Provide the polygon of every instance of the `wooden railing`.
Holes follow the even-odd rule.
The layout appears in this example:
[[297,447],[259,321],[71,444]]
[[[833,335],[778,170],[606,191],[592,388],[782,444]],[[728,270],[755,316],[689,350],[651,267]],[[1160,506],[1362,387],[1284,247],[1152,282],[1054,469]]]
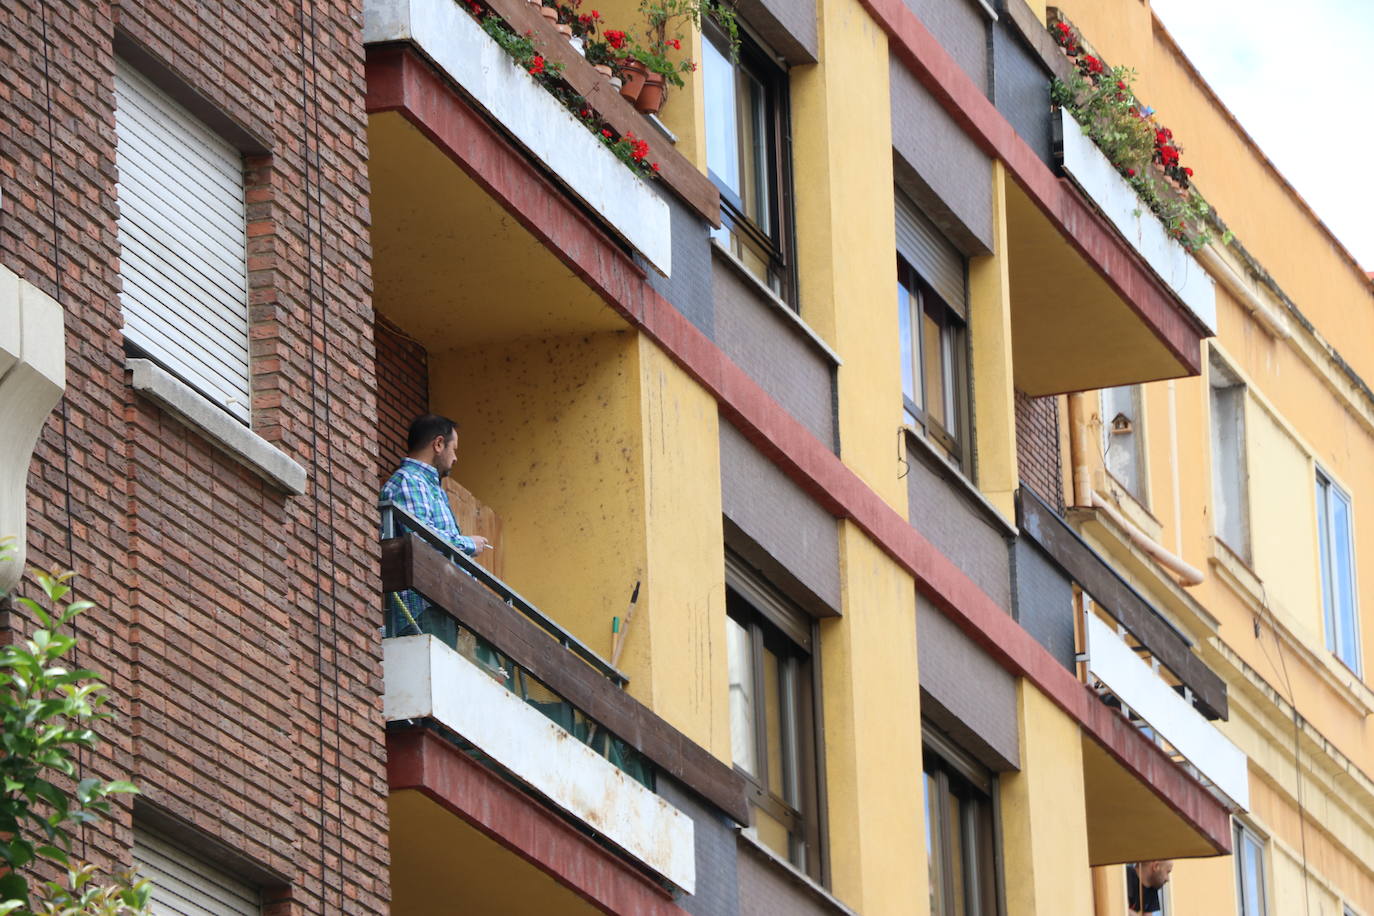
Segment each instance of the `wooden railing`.
[[414,533],[383,540],[381,570],[384,593],[412,589],[476,634],[592,720],[649,760],[660,774],[666,775],[688,788],[741,825],[750,823],[745,781],[742,776],[621,689],[615,679],[552,635],[547,629],[506,602],[503,597]]

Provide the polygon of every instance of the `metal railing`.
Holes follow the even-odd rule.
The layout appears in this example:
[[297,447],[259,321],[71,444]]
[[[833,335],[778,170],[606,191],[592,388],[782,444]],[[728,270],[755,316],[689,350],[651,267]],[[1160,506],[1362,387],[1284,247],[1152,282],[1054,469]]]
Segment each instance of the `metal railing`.
[[435,531],[387,499],[379,504],[381,519],[381,537],[386,540],[411,531],[449,559],[512,607],[541,627],[565,648],[622,688],[628,683],[629,678],[546,615],[502,580],[456,548]]

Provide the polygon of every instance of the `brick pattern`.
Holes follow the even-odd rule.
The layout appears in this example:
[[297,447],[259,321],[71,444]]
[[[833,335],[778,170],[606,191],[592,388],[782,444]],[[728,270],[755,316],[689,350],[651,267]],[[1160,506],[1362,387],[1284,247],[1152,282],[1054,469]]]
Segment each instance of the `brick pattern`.
[[[371,608],[378,588],[375,507],[377,466],[360,0],[309,0],[299,19],[297,4],[126,0],[113,5],[54,0],[14,0],[0,19],[0,156],[0,261],[60,300],[67,314],[68,391],[43,432],[30,472],[30,562],[79,569],[78,596],[97,604],[80,622],[81,664],[107,672],[118,720],[103,724],[104,746],[82,763],[93,776],[132,775],[148,803],[289,882],[268,892],[270,914],[382,912],[388,899],[380,654]],[[120,329],[113,76],[116,26],[269,148],[271,154],[246,159],[254,429],[308,468],[308,493],[286,498],[129,388]],[[132,817],[126,805],[108,823],[85,832],[75,851],[105,865],[128,863]]]
[[1060,448],[1058,397],[1032,397],[1016,390],[1015,397],[1015,412],[1018,471],[1021,482],[1029,487],[1043,500],[1062,515],[1065,508],[1062,478],[1062,460]]
[[378,314],[374,330],[376,344],[378,475],[383,481],[394,471],[406,454],[405,444],[410,422],[429,410],[427,353],[423,345],[409,337],[398,326]]

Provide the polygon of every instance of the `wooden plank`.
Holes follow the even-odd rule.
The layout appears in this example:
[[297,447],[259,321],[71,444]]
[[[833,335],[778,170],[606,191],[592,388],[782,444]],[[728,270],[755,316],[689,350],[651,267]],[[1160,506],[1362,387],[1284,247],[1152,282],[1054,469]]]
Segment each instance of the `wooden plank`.
[[411,587],[508,655],[519,666],[650,760],[657,768],[684,785],[742,825],[750,822],[744,778],[567,650],[539,626],[509,606],[413,534],[383,542],[382,557],[383,590]]
[[1225,682],[1191,651],[1190,642],[1170,624],[1059,517],[1035,495],[1022,486],[1018,494],[1018,520],[1022,532],[1042,548],[1059,567],[1130,632],[1132,636],[1194,693],[1200,711],[1210,718],[1228,718],[1228,702]]
[[491,508],[482,503],[469,491],[450,477],[446,477],[442,483],[461,532],[465,535],[476,535],[484,537],[493,545],[494,550],[484,551],[474,560],[499,578],[503,578],[503,545],[501,541],[502,525],[501,520]]
[[660,164],[659,179],[680,199],[714,226],[720,226],[719,191],[709,179],[675,148],[659,130],[629,104],[610,83],[579,55],[564,37],[525,0],[486,0],[488,6],[518,33],[528,34],[539,52],[548,62],[563,65],[563,80],[585,98],[618,135],[631,132],[649,144],[650,160]]

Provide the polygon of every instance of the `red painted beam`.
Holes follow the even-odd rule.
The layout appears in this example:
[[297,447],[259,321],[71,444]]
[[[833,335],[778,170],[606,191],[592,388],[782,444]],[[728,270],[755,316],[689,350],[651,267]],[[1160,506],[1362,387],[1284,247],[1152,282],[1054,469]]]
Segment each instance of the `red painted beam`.
[[[1230,833],[1224,807],[1123,721],[1115,724],[1098,699],[948,558],[927,540],[653,288],[626,254],[494,129],[409,50],[367,51],[368,112],[395,111],[410,120],[629,323],[653,339],[672,359],[716,398],[720,412],[778,467],[837,518],[849,519],[914,577],[922,593],[1013,674],[1027,678],[1086,729],[1094,739],[1223,852],[1229,851]],[[1179,780],[1160,780],[1164,763]]]
[[388,786],[391,791],[414,789],[523,858],[602,911],[613,916],[683,916],[683,911],[673,903],[670,894],[630,865],[571,826],[544,805],[425,728],[387,732]]
[[1056,177],[902,0],[859,0],[888,36],[890,50],[938,101],[967,134],[988,155],[1002,161],[1010,175],[1055,226],[1064,238],[1141,318],[1194,376],[1201,372],[1201,340],[1212,335],[1175,296],[1069,181]]

